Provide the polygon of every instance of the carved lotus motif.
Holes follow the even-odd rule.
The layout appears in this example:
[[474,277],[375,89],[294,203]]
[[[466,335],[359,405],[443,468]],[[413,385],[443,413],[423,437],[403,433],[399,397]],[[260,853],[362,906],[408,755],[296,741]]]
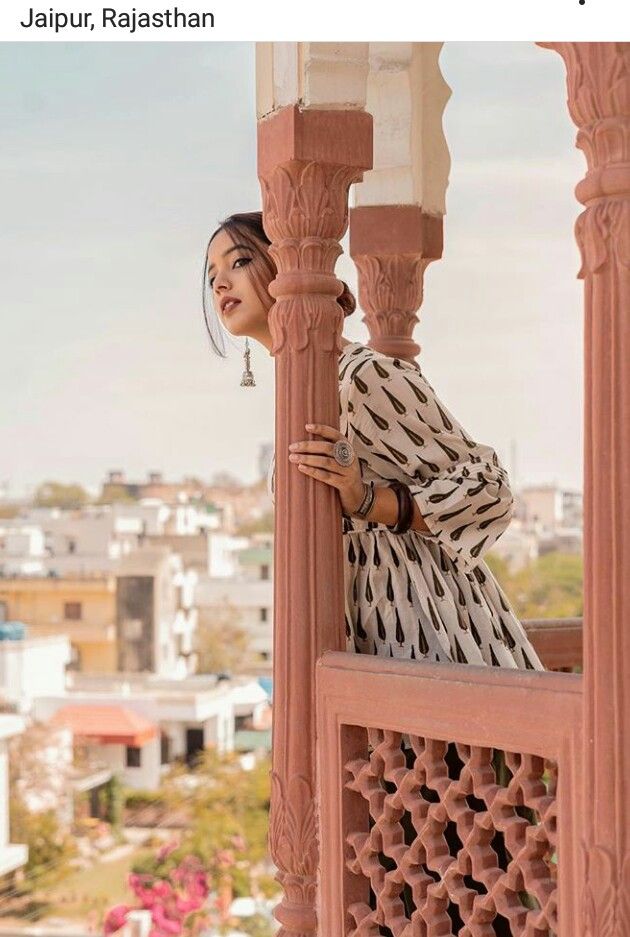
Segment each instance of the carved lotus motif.
[[315,876],[317,871],[318,859],[317,831],[314,794],[311,786],[307,779],[300,775],[293,775],[290,779],[286,790],[280,775],[272,771],[272,807],[270,820],[269,843],[272,856],[277,866],[285,873],[302,876]]
[[593,845],[589,848],[583,843],[585,870],[585,886],[583,896],[583,916],[585,927],[585,937],[626,937],[630,932],[630,854],[626,853],[619,866],[615,855],[608,847],[599,844]]

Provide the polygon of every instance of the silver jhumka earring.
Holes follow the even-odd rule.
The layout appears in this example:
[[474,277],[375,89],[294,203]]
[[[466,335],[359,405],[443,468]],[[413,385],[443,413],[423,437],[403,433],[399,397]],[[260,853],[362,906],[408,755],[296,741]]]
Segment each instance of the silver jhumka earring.
[[245,387],[252,387],[256,386],[254,376],[250,368],[250,356],[251,354],[248,339],[246,336],[244,356],[245,364],[245,369],[242,376],[240,386]]

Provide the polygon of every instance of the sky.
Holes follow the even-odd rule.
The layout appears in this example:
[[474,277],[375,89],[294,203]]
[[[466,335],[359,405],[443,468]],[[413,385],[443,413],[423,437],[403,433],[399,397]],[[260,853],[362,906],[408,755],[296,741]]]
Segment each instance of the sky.
[[[238,346],[226,362],[211,355],[201,315],[201,274],[206,238],[225,214],[261,207],[257,173],[253,43],[0,43],[0,189],[3,219],[1,239],[0,478],[18,496],[48,478],[97,488],[109,469],[122,469],[132,481],[158,470],[171,479],[227,471],[249,482],[258,478],[258,447],[273,439],[273,359],[257,344],[251,350],[256,389],[239,387],[243,361]],[[559,55],[527,43],[454,43],[444,44],[440,66],[452,91],[443,125],[452,158],[444,232],[444,256],[425,273],[425,296],[415,337],[422,347],[420,365],[441,399],[473,438],[494,446],[516,485],[552,483],[579,489],[582,476],[582,286],[573,227],[580,209],[572,190],[585,171],[567,111],[564,69]],[[368,339],[359,311],[346,321],[346,338]],[[355,289],[355,269],[345,255],[336,270]]]

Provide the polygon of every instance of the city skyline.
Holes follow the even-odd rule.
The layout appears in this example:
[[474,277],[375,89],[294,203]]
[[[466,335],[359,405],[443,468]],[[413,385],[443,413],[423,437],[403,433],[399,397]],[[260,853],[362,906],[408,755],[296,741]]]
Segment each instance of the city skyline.
[[[256,479],[258,449],[273,436],[273,360],[257,345],[252,352],[256,389],[239,388],[242,362],[238,347],[226,362],[211,357],[201,321],[200,282],[205,240],[218,221],[231,211],[261,207],[255,164],[254,46],[244,43],[127,46],[101,43],[90,46],[4,43],[1,56],[6,226],[3,233],[5,354],[0,379],[2,397],[0,478],[16,493],[47,479],[97,486],[109,469],[123,468],[131,478],[155,469],[172,478],[229,471],[247,482]],[[428,267],[417,339],[422,347],[420,363],[439,396],[473,436],[494,446],[510,470],[512,440],[518,441],[518,482],[581,487],[582,305],[573,225],[579,209],[572,190],[583,174],[583,158],[574,148],[574,129],[561,104],[566,96],[561,60],[528,43],[446,43],[440,60],[452,93],[443,121],[453,163],[447,197],[444,258]],[[337,266],[338,273],[356,291],[356,273],[346,253]],[[357,313],[344,330],[350,340],[366,340],[366,330]]]

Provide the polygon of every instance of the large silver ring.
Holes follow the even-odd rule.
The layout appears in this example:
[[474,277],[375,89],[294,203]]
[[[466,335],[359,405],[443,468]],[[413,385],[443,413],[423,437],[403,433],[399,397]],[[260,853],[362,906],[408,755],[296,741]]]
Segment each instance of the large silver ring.
[[333,454],[336,462],[343,467],[348,467],[354,462],[355,456],[354,450],[347,440],[338,440],[334,445],[333,450]]

